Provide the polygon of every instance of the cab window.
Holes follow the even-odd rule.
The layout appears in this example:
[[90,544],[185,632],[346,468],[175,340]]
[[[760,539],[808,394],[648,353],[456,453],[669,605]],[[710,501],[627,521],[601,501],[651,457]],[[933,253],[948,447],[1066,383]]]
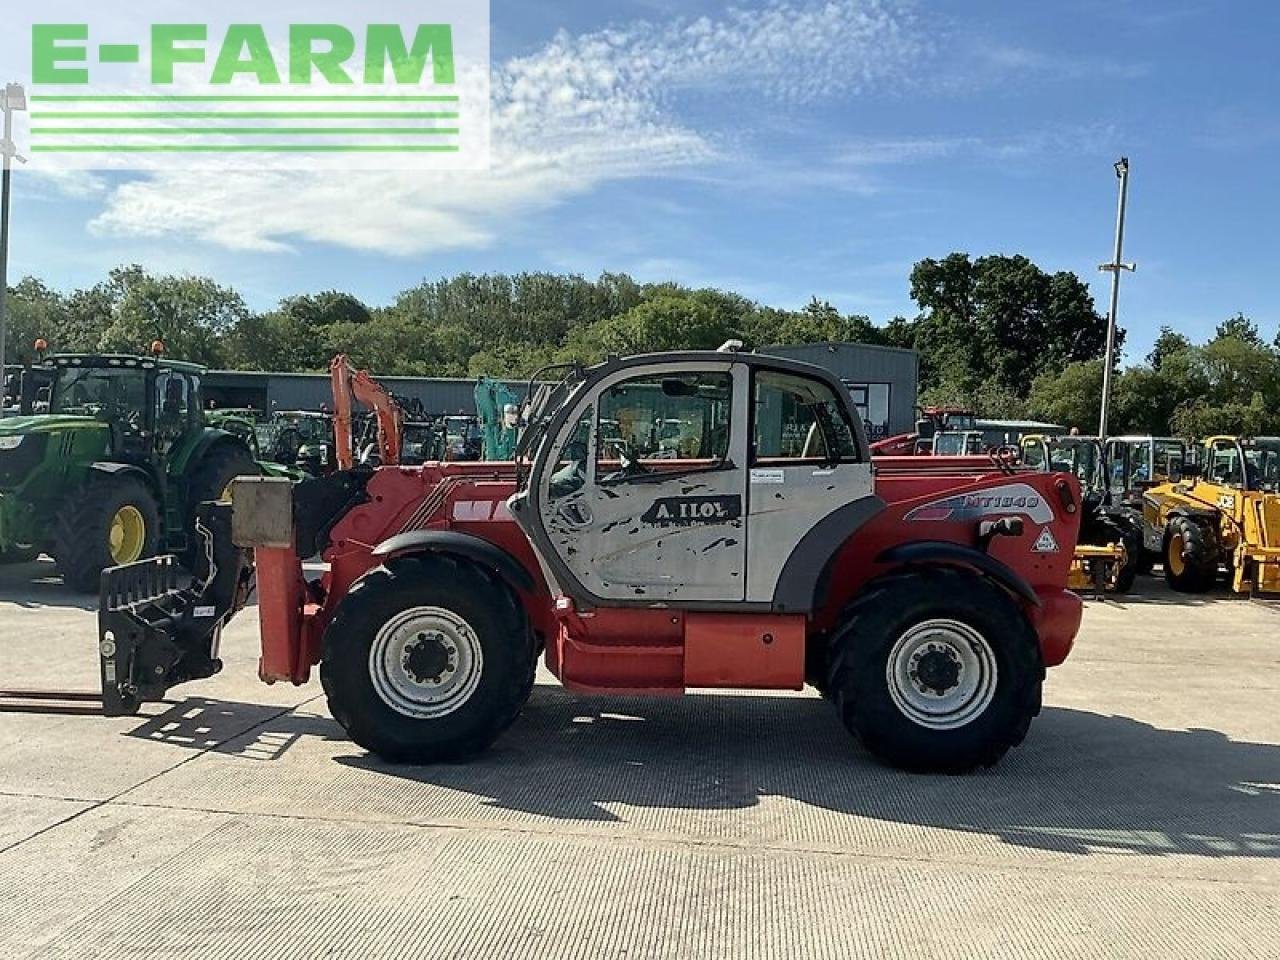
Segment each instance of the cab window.
[[574,429],[560,451],[556,466],[549,479],[548,486],[549,499],[554,500],[576,492],[584,486],[586,481],[586,466],[588,462],[588,447],[591,427],[594,419],[594,410],[589,406],[583,413]]
[[1244,469],[1241,459],[1239,448],[1234,444],[1224,444],[1215,445],[1212,452],[1209,474],[1209,478],[1214,482],[1225,485],[1238,486],[1243,486],[1244,476]]
[[753,435],[752,462],[805,461],[824,463],[858,461],[858,449],[853,428],[841,403],[829,385],[810,377],[774,371],[762,370],[755,373],[753,387]]
[[727,462],[730,439],[730,414],[732,399],[732,377],[727,371],[643,375],[617,383],[600,395],[597,424],[596,451],[598,475],[603,483],[658,472],[682,472],[688,469],[713,468]]

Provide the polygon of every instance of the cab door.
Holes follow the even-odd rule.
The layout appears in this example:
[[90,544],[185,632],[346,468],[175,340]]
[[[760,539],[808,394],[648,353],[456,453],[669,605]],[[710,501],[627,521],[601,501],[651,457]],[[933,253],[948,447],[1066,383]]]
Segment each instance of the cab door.
[[587,603],[656,604],[668,602],[738,602],[745,598],[747,546],[745,524],[748,371],[742,363],[703,360],[653,365],[628,364],[594,382],[549,429],[554,432],[540,450],[531,476],[528,502],[515,511],[517,519],[538,544],[551,577],[565,593]]
[[[749,465],[749,537],[747,600],[793,611],[809,609],[812,581],[802,576],[792,579],[798,570],[819,571],[845,535],[884,507],[874,495],[871,463],[849,410],[826,380],[792,370],[755,367],[751,380],[751,441]],[[839,536],[810,538],[811,533],[829,528],[840,531]],[[806,584],[799,592],[789,586],[796,581]]]

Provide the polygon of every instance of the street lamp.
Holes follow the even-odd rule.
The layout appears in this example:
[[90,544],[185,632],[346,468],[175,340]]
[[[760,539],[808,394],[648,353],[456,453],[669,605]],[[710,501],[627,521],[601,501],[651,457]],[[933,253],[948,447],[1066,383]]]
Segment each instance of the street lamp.
[[1099,270],[1112,274],[1104,364],[1099,431],[1100,440],[1105,446],[1108,434],[1113,369],[1115,362],[1115,348],[1120,275],[1122,271],[1134,272],[1136,265],[1122,261],[1129,172],[1129,160],[1123,156],[1113,166],[1118,182],[1118,197],[1114,253],[1111,262],[1099,265]]
[[0,419],[4,416],[3,390],[7,386],[6,365],[7,301],[7,275],[11,177],[12,160],[19,157],[13,139],[13,113],[27,110],[27,97],[24,89],[19,83],[10,83],[5,86],[0,102],[4,117],[4,128],[3,139],[0,143],[0,153],[3,157],[3,170],[0,182]]

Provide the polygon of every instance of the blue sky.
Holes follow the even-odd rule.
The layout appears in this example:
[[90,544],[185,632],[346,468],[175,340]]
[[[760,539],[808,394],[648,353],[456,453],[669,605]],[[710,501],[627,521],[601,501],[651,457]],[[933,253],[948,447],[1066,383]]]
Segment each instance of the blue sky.
[[493,169],[487,174],[319,176],[282,181],[271,175],[84,175],[46,179],[17,176],[11,275],[35,274],[60,289],[97,282],[112,265],[136,261],[156,271],[202,273],[237,287],[257,309],[292,293],[341,287],[379,304],[420,280],[467,271],[626,271],[639,278],[732,288],[768,304],[796,307],[815,295],[880,322],[914,312],[906,280],[913,261],[954,251],[1024,253],[1046,268],[1078,271],[1104,305],[1107,279],[1095,267],[1110,256],[1115,196],[1112,161],[1127,153],[1133,168],[1126,259],[1138,261],[1138,274],[1125,278],[1120,310],[1132,360],[1143,356],[1162,323],[1200,338],[1236,310],[1253,316],[1269,339],[1279,324],[1280,85],[1274,64],[1280,4],[1071,0],[1047,3],[850,0],[724,3],[656,0],[493,0]]

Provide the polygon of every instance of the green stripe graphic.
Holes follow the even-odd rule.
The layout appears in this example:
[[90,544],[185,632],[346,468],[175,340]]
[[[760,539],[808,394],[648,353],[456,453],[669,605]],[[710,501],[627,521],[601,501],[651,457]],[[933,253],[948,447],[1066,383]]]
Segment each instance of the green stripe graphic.
[[31,129],[31,135],[73,135],[94,134],[107,136],[220,135],[342,135],[364,134],[387,135],[440,136],[458,135],[460,128],[387,128],[363,127],[309,128],[251,127],[247,128],[233,127],[190,127],[124,128],[112,129],[101,127],[49,127]]
[[459,96],[395,95],[76,95],[34,95],[30,97],[32,102],[120,102],[124,103],[161,102],[394,102],[429,102],[458,103]]
[[33,111],[30,115],[33,120],[86,119],[234,119],[238,118],[253,119],[458,119],[459,114],[455,112],[328,112],[232,112],[210,111],[185,112],[121,111]]
[[311,145],[289,144],[251,145],[192,145],[170,144],[161,145],[95,144],[88,145],[72,144],[38,144],[31,147],[31,152],[277,152],[460,152],[460,147],[453,145],[398,144],[394,145]]

